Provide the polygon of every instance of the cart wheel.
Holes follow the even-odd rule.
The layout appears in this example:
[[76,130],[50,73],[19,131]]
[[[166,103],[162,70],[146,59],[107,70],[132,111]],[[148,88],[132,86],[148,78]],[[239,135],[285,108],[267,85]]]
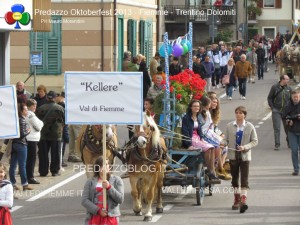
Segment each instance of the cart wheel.
[[205,177],[205,173],[204,168],[202,163],[198,165],[197,176],[197,181],[196,193],[196,197],[197,205],[203,205],[204,198],[205,194],[205,180],[204,182]]
[[212,187],[213,186],[209,185],[209,196],[212,196],[213,195],[212,191]]
[[201,205],[199,206],[203,205],[203,204],[205,193],[204,189],[201,187],[199,188],[198,186],[196,189],[196,195],[197,205]]

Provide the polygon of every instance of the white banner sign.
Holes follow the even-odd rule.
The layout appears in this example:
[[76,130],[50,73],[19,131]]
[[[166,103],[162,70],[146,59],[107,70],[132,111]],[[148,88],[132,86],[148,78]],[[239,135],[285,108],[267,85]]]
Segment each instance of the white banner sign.
[[32,0],[1,0],[0,3],[0,30],[7,30],[22,31],[26,31],[31,30],[32,26],[33,10],[33,4]]
[[19,131],[19,124],[17,106],[17,102],[16,91],[14,86],[0,86],[0,139],[3,139],[16,138],[20,136]]
[[142,124],[143,104],[143,85],[142,72],[65,72],[66,109],[66,123],[69,124]]

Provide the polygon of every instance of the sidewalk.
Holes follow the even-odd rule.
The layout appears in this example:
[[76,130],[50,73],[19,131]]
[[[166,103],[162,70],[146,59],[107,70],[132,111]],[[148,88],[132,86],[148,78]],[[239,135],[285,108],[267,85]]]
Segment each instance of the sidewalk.
[[[16,170],[16,175],[17,185],[21,190],[16,192],[15,196],[19,199],[27,199],[37,194],[53,185],[62,181],[74,174],[78,173],[78,169],[80,165],[84,165],[83,164],[82,162],[76,163],[68,162],[67,160],[69,153],[69,149],[67,144],[66,149],[65,155],[64,157],[64,161],[69,165],[66,167],[62,167],[60,171],[61,175],[53,177],[50,171],[49,170],[49,174],[45,177],[40,177],[38,172],[38,168],[39,162],[38,157],[37,155],[37,160],[35,166],[35,170],[34,176],[35,174],[35,179],[39,181],[41,183],[39,184],[28,184],[35,190],[29,191],[22,191],[21,186],[21,181],[20,177],[18,173],[18,166]],[[4,155],[1,161],[6,167],[7,169],[7,173],[8,175],[9,165],[9,159],[5,156]],[[3,140],[0,140],[0,146],[2,146]]]

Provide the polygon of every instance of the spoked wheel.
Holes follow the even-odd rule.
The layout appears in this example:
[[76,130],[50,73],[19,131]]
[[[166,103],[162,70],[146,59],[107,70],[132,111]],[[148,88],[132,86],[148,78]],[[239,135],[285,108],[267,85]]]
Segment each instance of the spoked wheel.
[[200,164],[199,164],[197,172],[197,182],[196,193],[196,197],[197,205],[203,205],[204,198],[205,194],[205,173],[204,168],[202,163]]
[[209,185],[209,196],[212,196],[213,195],[212,190],[212,185]]

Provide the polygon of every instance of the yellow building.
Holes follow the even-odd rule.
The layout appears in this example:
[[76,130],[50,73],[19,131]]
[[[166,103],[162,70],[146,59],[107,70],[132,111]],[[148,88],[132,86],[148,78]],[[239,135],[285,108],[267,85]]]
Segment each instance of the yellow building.
[[[120,71],[124,51],[131,51],[133,56],[139,53],[144,54],[149,61],[156,51],[157,39],[156,31],[157,11],[157,0],[52,0],[51,10],[44,10],[34,9],[34,14],[43,15],[51,15],[51,19],[42,19],[40,23],[50,23],[52,28],[50,32],[11,32],[10,36],[11,52],[11,84],[15,84],[18,80],[25,81],[29,75],[34,73],[34,67],[30,66],[30,52],[37,50],[43,52],[43,66],[37,66],[37,85],[42,84],[46,85],[48,90],[53,89],[59,92],[64,85],[64,71]],[[31,77],[26,83],[26,87],[29,91],[33,91],[33,78]]]

